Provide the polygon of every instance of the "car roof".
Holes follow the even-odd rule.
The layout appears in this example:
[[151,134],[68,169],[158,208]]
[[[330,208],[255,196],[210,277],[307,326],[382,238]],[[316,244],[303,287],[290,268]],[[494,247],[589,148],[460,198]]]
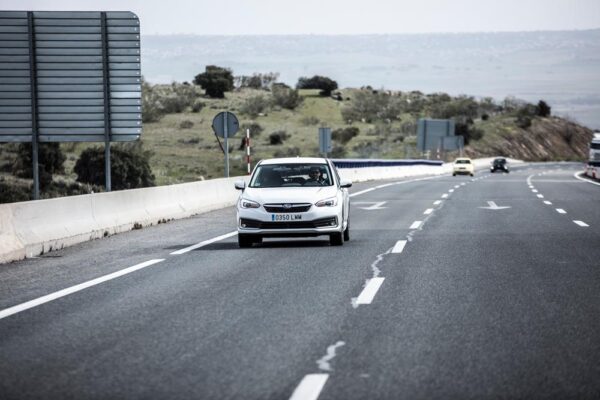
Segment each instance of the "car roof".
[[459,157],[461,158],[456,158],[455,161],[462,160],[467,160],[471,161],[471,159],[466,157]]
[[281,164],[327,164],[326,159],[322,158],[300,157],[290,157],[286,158],[279,158],[265,159],[260,162],[260,165]]

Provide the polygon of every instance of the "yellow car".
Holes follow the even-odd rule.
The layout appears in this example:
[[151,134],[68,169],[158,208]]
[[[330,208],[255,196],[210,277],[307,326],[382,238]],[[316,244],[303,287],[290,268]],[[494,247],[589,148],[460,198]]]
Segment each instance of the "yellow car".
[[475,175],[474,174],[474,166],[472,160],[469,158],[458,158],[454,161],[453,166],[453,176],[456,176],[458,174],[467,174],[471,176]]

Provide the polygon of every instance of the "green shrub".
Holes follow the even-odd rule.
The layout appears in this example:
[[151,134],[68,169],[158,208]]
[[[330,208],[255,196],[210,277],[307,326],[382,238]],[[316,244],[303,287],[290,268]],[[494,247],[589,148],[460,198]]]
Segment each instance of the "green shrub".
[[235,79],[236,87],[243,88],[248,88],[261,89],[265,90],[269,89],[272,84],[276,82],[279,76],[279,73],[270,72],[268,73],[256,73],[251,76],[237,76],[233,79]]
[[274,156],[275,157],[279,158],[286,157],[297,157],[301,155],[301,153],[300,149],[296,146],[291,146],[293,147],[289,147],[275,151]]
[[245,136],[247,130],[249,129],[251,138],[258,137],[264,130],[264,129],[259,123],[252,121],[248,123],[243,123],[240,128],[240,130],[241,134]]
[[335,141],[340,143],[344,145],[350,141],[350,140],[358,135],[360,131],[358,127],[352,127],[349,127],[337,129],[332,132],[332,139]]
[[0,177],[0,203],[11,203],[16,202],[27,201],[32,199],[32,185],[20,183],[15,181],[7,181],[4,177]]
[[[39,173],[40,189],[47,187],[52,181],[52,175],[64,173],[64,161],[67,159],[61,150],[59,143],[40,143],[38,149],[38,159]],[[22,178],[29,179],[33,179],[32,156],[32,147],[31,143],[21,143],[18,147],[16,160],[13,166],[12,173],[16,176]]]
[[313,116],[308,116],[301,118],[300,123],[305,126],[307,126],[316,125],[320,123],[320,120],[317,118]]
[[544,101],[542,100],[541,99],[536,107],[536,115],[543,118],[548,117],[551,115],[551,107]]
[[193,121],[185,119],[179,123],[179,129],[191,129],[194,125]]
[[269,136],[269,141],[270,145],[281,145],[288,137],[287,133],[284,131],[278,131],[271,133]]
[[240,107],[241,112],[250,116],[255,117],[264,112],[269,108],[270,104],[270,100],[265,96],[260,94],[246,98]]
[[303,97],[301,97],[298,91],[290,88],[285,85],[281,84],[276,84],[272,86],[273,98],[275,105],[291,110],[293,110],[299,106],[303,101]]
[[191,108],[191,112],[196,113],[198,113],[204,108],[206,104],[203,102],[199,100],[196,100],[192,103]]
[[[141,142],[129,144],[121,144],[113,145],[111,149],[111,181],[113,190],[118,190],[154,186],[155,184],[155,178],[150,168],[149,161],[153,153],[143,150]],[[94,185],[102,186],[105,184],[104,163],[104,147],[92,147],[84,150],[75,164],[74,171],[77,175],[77,181]]]

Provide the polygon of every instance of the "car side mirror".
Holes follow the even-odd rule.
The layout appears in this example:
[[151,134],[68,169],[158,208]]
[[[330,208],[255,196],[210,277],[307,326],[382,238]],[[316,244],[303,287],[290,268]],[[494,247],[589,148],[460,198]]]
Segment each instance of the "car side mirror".
[[340,187],[343,188],[350,188],[352,185],[352,181],[348,180],[341,180],[340,183]]
[[234,183],[235,189],[240,190],[245,190],[246,185],[245,181],[237,181]]

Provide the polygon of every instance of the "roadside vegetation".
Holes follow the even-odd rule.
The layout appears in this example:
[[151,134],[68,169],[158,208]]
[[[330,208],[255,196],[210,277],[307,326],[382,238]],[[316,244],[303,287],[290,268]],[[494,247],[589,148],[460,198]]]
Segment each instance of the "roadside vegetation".
[[[242,128],[230,141],[230,175],[243,175],[246,171],[244,132],[249,128],[252,139],[251,155],[253,162],[270,157],[318,156],[318,127],[331,127],[333,136],[332,158],[421,158],[425,156],[416,151],[416,131],[418,118],[454,119],[457,134],[464,136],[466,154],[473,157],[490,156],[506,156],[534,161],[551,160],[584,160],[592,134],[590,130],[570,121],[552,116],[551,107],[542,100],[533,104],[509,97],[499,103],[492,99],[434,93],[392,91],[370,87],[339,89],[336,80],[324,76],[300,77],[294,88],[278,82],[278,73],[258,73],[248,76],[235,76],[231,70],[217,66],[208,66],[190,82],[155,85],[144,81],[142,85],[143,115],[144,128],[141,141],[136,144],[113,144],[113,186],[115,190],[178,183],[222,177],[224,172],[224,155],[211,127],[213,117],[221,111],[235,112]],[[103,147],[90,143],[43,144],[39,154],[43,197],[53,197],[102,191],[103,183]],[[31,198],[31,171],[30,148],[22,144],[0,144],[0,202],[22,201]],[[440,154],[448,160],[457,157],[456,153]]]

